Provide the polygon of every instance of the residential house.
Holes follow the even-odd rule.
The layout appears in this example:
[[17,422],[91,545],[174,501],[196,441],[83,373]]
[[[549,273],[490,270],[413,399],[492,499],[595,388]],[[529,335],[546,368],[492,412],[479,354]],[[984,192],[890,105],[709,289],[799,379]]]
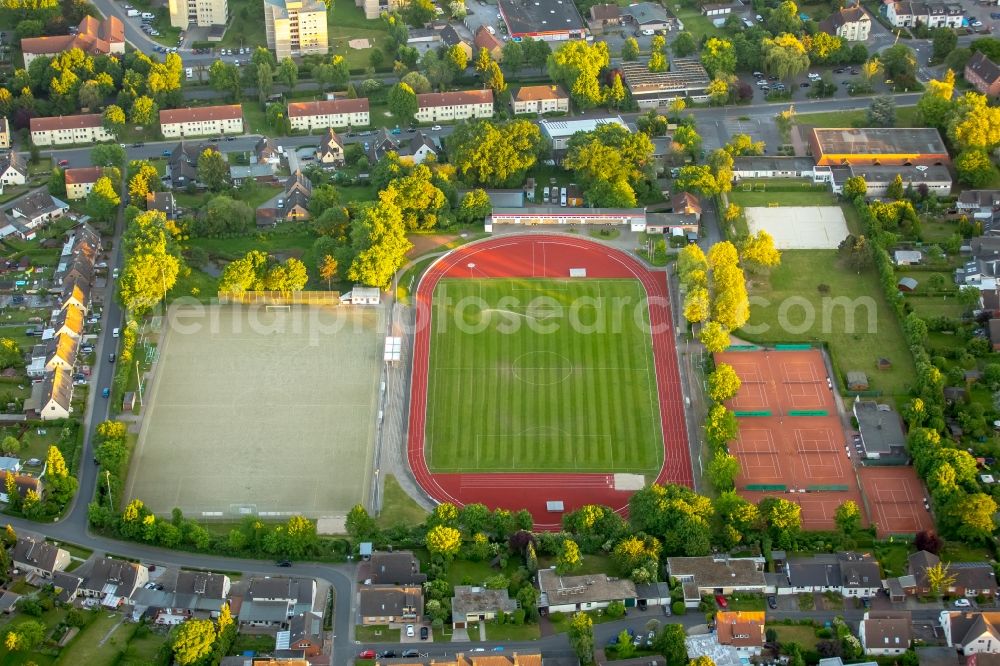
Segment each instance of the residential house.
[[172,188],[177,189],[185,188],[190,184],[199,185],[197,163],[201,154],[206,151],[219,152],[216,144],[204,142],[187,142],[181,141],[172,151],[167,159],[166,172]]
[[857,41],[867,41],[871,27],[871,18],[859,4],[842,8],[834,12],[827,18],[820,22],[819,26],[822,31],[848,42]]
[[315,54],[326,54],[329,49],[328,33],[327,4],[321,0],[264,0],[265,34],[268,48],[274,51],[276,60],[280,62],[286,58]]
[[0,117],[0,149],[9,149],[11,146],[11,142],[9,124],[6,118]]
[[422,123],[460,120],[474,118],[492,118],[494,111],[493,105],[494,101],[492,89],[417,94],[418,108],[415,119]]
[[652,2],[636,2],[622,8],[622,21],[647,34],[654,32],[671,30],[675,20],[661,4]]
[[507,588],[499,589],[490,589],[477,586],[459,585],[454,587],[454,595],[451,603],[453,622],[453,628],[460,629],[464,628],[470,623],[494,620],[498,615],[513,613],[518,607],[517,601],[510,599]]
[[[970,598],[979,596],[991,598],[995,598],[997,593],[997,585],[994,573],[990,564],[986,562],[951,562],[947,566],[949,572],[955,579],[946,589],[939,590],[940,594]],[[908,573],[915,577],[917,593],[923,595],[929,595],[932,591],[927,579],[926,570],[941,562],[939,557],[927,551],[920,551],[910,555],[908,559]]]
[[[225,26],[228,19],[228,0],[167,0],[167,5],[171,26],[185,30],[192,25],[203,28]],[[220,33],[218,39],[222,39]]]
[[963,266],[955,270],[955,283],[961,286],[974,286],[982,290],[992,290],[998,288],[997,279],[1000,268],[1000,236],[983,236],[969,240],[969,252],[970,256]]
[[27,69],[33,60],[40,57],[53,57],[72,49],[79,49],[90,56],[125,54],[125,42],[124,25],[120,19],[114,16],[103,19],[85,16],[78,26],[75,34],[26,38],[22,39],[20,44],[24,59],[24,65]]
[[385,128],[381,128],[371,140],[367,142],[366,157],[371,165],[375,165],[379,162],[390,152],[400,153],[400,141]]
[[359,614],[364,625],[382,625],[392,623],[412,622],[423,615],[423,595],[421,586],[405,586],[378,585],[359,589]]
[[477,55],[482,49],[486,49],[492,59],[498,63],[502,61],[503,42],[494,34],[487,30],[486,26],[481,26],[475,31],[473,43]]
[[369,103],[367,98],[326,100],[307,102],[293,102],[288,104],[288,117],[291,129],[309,131],[317,129],[326,130],[330,128],[353,128],[366,127],[370,125]]
[[911,620],[911,613],[907,611],[870,611],[865,613],[864,618],[860,623],[859,636],[865,654],[876,656],[901,655],[909,649],[912,641]]
[[52,576],[51,580],[56,596],[57,601],[64,603],[71,603],[76,599],[82,580],[79,576],[61,571],[55,571]]
[[527,114],[542,114],[559,112],[568,114],[569,108],[569,96],[560,85],[536,85],[534,86],[522,86],[510,97],[514,115]]
[[669,606],[672,602],[670,589],[668,584],[663,582],[655,582],[657,583],[639,584],[636,585],[637,595],[637,607],[641,609],[645,609],[652,606]]
[[1000,613],[985,611],[953,611],[943,610],[940,615],[940,624],[943,631],[945,646],[957,649],[958,653],[966,657],[978,654],[1000,654]]
[[59,311],[55,318],[53,323],[54,337],[57,339],[64,335],[77,339],[81,338],[84,330],[84,318],[83,314],[80,310],[73,308],[67,308]]
[[116,137],[103,126],[103,118],[101,114],[83,114],[79,115],[30,118],[29,125],[31,140],[34,145],[41,147],[45,146],[75,144],[88,145],[108,141],[114,141]]
[[163,213],[167,220],[173,220],[177,219],[179,212],[173,193],[168,191],[163,192],[149,192],[146,196],[146,211],[157,211]]
[[324,165],[339,167],[345,165],[345,146],[343,141],[333,128],[329,128],[325,137],[321,141],[316,152],[316,157],[317,161]]
[[19,218],[27,229],[33,231],[48,222],[62,217],[69,208],[68,204],[53,197],[47,190],[41,189],[33,192],[20,199],[11,210],[14,218]]
[[388,13],[396,12],[407,6],[406,0],[355,0],[356,6],[364,10],[366,20],[375,20],[379,19],[383,12]]
[[322,653],[324,643],[323,614],[316,612],[308,612],[295,615],[289,622],[289,633],[288,649],[302,651],[307,658],[318,656]]
[[104,167],[98,166],[89,166],[91,167],[69,168],[64,171],[64,177],[67,199],[71,201],[85,199],[93,188],[95,184],[104,174]]
[[966,190],[959,193],[955,205],[957,211],[976,221],[982,222],[984,230],[989,230],[995,227],[1000,220],[1000,190]]
[[678,214],[678,213],[694,215],[699,222],[702,212],[702,207],[700,201],[696,195],[686,192],[682,192],[672,196],[671,201],[671,212]]
[[0,210],[0,239],[10,236],[18,236],[26,239],[35,235],[33,231],[28,230],[23,223],[18,220],[13,219],[4,212]]
[[994,99],[1000,96],[1000,67],[982,52],[974,52],[972,56],[967,63],[964,70],[964,78],[982,94]]
[[460,35],[453,25],[448,24],[439,31],[440,38],[444,45],[449,47],[458,46],[466,55],[467,60],[471,62],[475,53],[470,42]]
[[61,335],[49,341],[47,352],[46,370],[51,371],[61,368],[72,369],[74,364],[79,343],[72,335]]
[[28,573],[48,579],[52,577],[54,573],[65,570],[70,565],[70,555],[68,551],[46,541],[26,536],[19,536],[9,556],[14,567],[23,573]]
[[923,259],[923,255],[921,251],[917,250],[895,250],[893,253],[893,263],[898,266],[906,266],[919,265]]
[[373,553],[363,573],[366,584],[375,585],[421,585],[427,581],[427,575],[420,572],[420,562],[411,551],[395,551],[389,552],[379,551]]
[[763,558],[733,558],[726,555],[712,555],[700,557],[672,557],[667,559],[667,573],[682,584],[685,603],[688,607],[697,607],[700,603],[702,595],[720,593],[726,595],[742,591],[763,594],[766,587]]
[[177,574],[172,600],[168,607],[196,610],[218,610],[230,596],[231,582],[227,575],[198,571],[182,571]]
[[88,572],[84,575],[80,587],[80,593],[83,597],[102,599],[102,605],[110,607],[116,607],[131,597],[134,592],[148,581],[148,569],[141,564],[104,557],[94,560]]
[[90,301],[90,286],[77,283],[65,285],[60,301],[60,309],[72,307],[80,309],[85,315],[89,309]]
[[159,112],[161,134],[166,138],[173,138],[212,135],[243,134],[244,126],[242,106],[237,104],[177,109],[164,109]]
[[905,436],[900,415],[890,405],[873,401],[863,401],[856,397],[851,411],[857,421],[860,435],[860,441],[865,459],[894,461],[904,463],[908,457]]
[[[16,488],[19,495],[23,498],[27,495],[28,491],[33,491],[42,497],[44,493],[44,487],[41,479],[24,474],[14,474],[14,479]],[[0,471],[0,502],[9,503],[10,499],[6,491],[6,477],[12,472]]]
[[238,187],[248,180],[252,180],[261,183],[273,183],[275,180],[276,167],[266,163],[264,164],[236,165],[232,163],[229,167],[229,179],[234,187]]
[[4,154],[0,155],[0,186],[4,187],[12,185],[24,185],[27,181],[29,173],[28,169],[23,157],[18,153],[13,150]]
[[[53,370],[48,370],[45,374],[42,382],[33,385],[31,399],[25,402],[25,411],[32,411],[37,413],[38,418],[44,421],[65,419],[69,417],[72,411],[71,407],[73,390],[72,377],[72,366],[63,366]],[[38,387],[39,395],[37,402],[35,400],[35,387]]]
[[942,27],[951,28],[959,28],[963,26],[964,14],[961,5],[956,3],[934,2],[925,2],[914,0],[884,0],[883,10],[886,17],[893,27],[899,28],[904,27],[909,28],[916,27],[919,23],[930,29]]
[[284,198],[279,201],[280,212],[287,220],[307,220],[310,216],[308,207],[312,192],[312,182],[298,170],[285,182]]
[[561,576],[553,569],[541,569],[537,575],[537,583],[540,591],[539,610],[544,614],[552,612],[569,612],[607,608],[611,602],[621,602],[628,606],[635,606],[637,593],[635,585],[630,579],[609,578],[606,574],[597,574],[574,576]]
[[253,151],[255,164],[266,164],[276,168],[280,165],[281,155],[281,150],[279,145],[270,137],[263,136],[256,143]]
[[622,21],[622,11],[620,6],[616,4],[595,4],[590,9],[587,24],[592,34],[603,34],[605,29],[621,25]]
[[742,657],[756,656],[761,654],[765,640],[765,611],[735,611],[733,612],[717,612],[716,617],[716,631],[719,644],[734,647]]
[[497,7],[500,18],[504,23],[511,39],[518,41],[529,38],[552,42],[560,42],[573,39],[582,39],[586,37],[586,25],[575,3],[558,0],[535,0],[531,2],[523,2],[519,0],[499,0]]
[[307,578],[259,577],[252,577],[238,613],[240,623],[255,626],[273,626],[286,627],[290,619],[299,614],[313,611],[316,594],[316,581]]

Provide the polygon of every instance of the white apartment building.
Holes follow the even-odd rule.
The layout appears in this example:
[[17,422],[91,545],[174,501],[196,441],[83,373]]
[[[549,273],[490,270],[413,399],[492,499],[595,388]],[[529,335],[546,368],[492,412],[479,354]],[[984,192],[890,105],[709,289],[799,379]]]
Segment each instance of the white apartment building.
[[514,114],[542,114],[556,112],[561,112],[565,113],[569,111],[569,98],[560,85],[538,85],[536,86],[523,86],[510,98]]
[[75,144],[91,144],[115,139],[114,135],[104,128],[101,114],[84,114],[70,116],[40,117],[30,119],[30,128],[31,140],[35,145],[40,146]]
[[215,25],[225,25],[228,19],[228,5],[227,0],[168,0],[168,8],[170,16],[171,26],[186,29],[191,26],[204,27]]
[[914,27],[919,23],[931,29],[941,27],[958,28],[962,26],[964,13],[961,5],[954,3],[934,2],[930,3],[906,0],[885,0],[887,20],[895,27]]
[[471,90],[440,93],[429,93],[417,95],[418,101],[418,110],[415,117],[418,122],[435,122],[459,120],[473,118],[492,118],[494,113],[493,98],[493,90]]
[[352,127],[366,127],[370,125],[369,103],[367,98],[326,100],[308,102],[294,102],[288,104],[288,116],[292,130],[307,130]]
[[215,106],[165,110],[159,111],[161,132],[165,138],[174,138],[209,135],[242,134],[244,130],[242,107],[237,104]]
[[268,48],[273,50],[278,61],[287,57],[311,54],[324,54],[328,52],[327,9],[325,3],[320,0],[264,0],[265,29]]

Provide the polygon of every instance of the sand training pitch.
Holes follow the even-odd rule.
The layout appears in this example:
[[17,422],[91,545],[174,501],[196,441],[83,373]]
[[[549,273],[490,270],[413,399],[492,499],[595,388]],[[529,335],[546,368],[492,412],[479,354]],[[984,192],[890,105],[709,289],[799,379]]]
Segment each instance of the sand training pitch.
[[838,206],[779,206],[775,207],[748,207],[744,210],[750,234],[762,229],[766,231],[774,238],[775,246],[779,249],[836,249],[849,233],[842,209]]
[[154,377],[146,389],[144,417],[126,491],[127,499],[138,497],[154,512],[167,515],[175,506],[194,516],[212,515],[229,518],[247,513],[276,516],[298,513],[312,517],[343,515],[366,496],[371,481],[378,384],[381,369],[384,322],[382,308],[313,308],[294,306],[287,312],[237,306],[202,307],[200,316],[184,310],[173,310]]

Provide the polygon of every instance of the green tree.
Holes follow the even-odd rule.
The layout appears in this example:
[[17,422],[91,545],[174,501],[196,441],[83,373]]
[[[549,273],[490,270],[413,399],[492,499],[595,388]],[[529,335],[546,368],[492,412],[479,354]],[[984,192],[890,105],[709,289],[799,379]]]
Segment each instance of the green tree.
[[180,272],[180,264],[178,258],[163,251],[145,251],[130,255],[126,260],[119,279],[119,298],[128,310],[139,313],[145,312],[165,297],[166,293],[173,287]]
[[867,192],[867,184],[862,176],[852,176],[846,180],[843,189],[844,196],[850,199],[854,199],[866,196]]
[[717,492],[721,492],[731,490],[735,487],[735,481],[740,471],[740,464],[738,459],[734,456],[725,451],[720,450],[715,452],[708,464],[707,471],[707,475],[711,484]]
[[951,573],[949,564],[939,560],[935,565],[926,567],[924,573],[927,582],[927,586],[934,595],[939,596],[949,589],[954,584],[957,579],[956,575]]
[[525,54],[521,42],[509,40],[504,43],[502,51],[502,63],[504,68],[510,73],[516,75],[523,67],[525,63]]
[[583,564],[583,559],[578,545],[574,540],[566,539],[561,544],[556,559],[556,571],[561,575],[569,574],[580,569]]
[[457,554],[461,546],[461,533],[455,528],[442,525],[436,525],[427,531],[426,540],[426,546],[431,555],[439,555],[448,559]]
[[328,254],[322,257],[319,262],[318,271],[321,279],[325,280],[329,291],[332,280],[337,276],[339,268],[337,260],[332,256]]
[[86,200],[86,208],[89,215],[100,221],[107,221],[111,219],[121,202],[120,196],[110,178],[102,175],[95,183]]
[[942,60],[957,47],[957,35],[953,29],[949,28],[938,28],[933,31],[932,44],[933,52],[933,58],[938,61]]
[[464,224],[473,224],[481,221],[492,212],[492,204],[490,199],[486,192],[478,187],[466,193],[463,197],[457,212],[459,221]]
[[229,183],[229,167],[223,155],[217,150],[208,147],[198,156],[197,167],[197,176],[199,181],[207,187],[210,191],[217,192],[226,188]]
[[852,500],[846,500],[837,507],[834,518],[837,528],[844,534],[849,536],[854,534],[860,526],[861,517],[858,505]]
[[703,328],[698,338],[701,342],[710,353],[717,353],[723,351],[729,346],[730,342],[729,331],[716,321],[709,321]]
[[766,23],[767,29],[774,34],[785,33],[800,34],[802,27],[802,23],[797,5],[791,0],[785,0],[769,13]]
[[158,109],[156,104],[152,98],[143,95],[136,98],[132,103],[130,111],[131,122],[136,125],[145,126],[154,123]]
[[708,395],[715,403],[722,403],[736,396],[741,386],[741,380],[731,365],[724,363],[718,363],[715,369],[708,377]]
[[888,95],[881,95],[873,99],[867,111],[867,121],[869,125],[876,127],[894,127],[896,122],[896,106],[894,98]]
[[403,76],[400,83],[408,85],[414,93],[419,94],[427,93],[431,91],[431,86],[430,82],[424,74],[416,71],[412,71]]
[[181,624],[176,626],[171,633],[170,646],[174,662],[179,666],[188,666],[199,663],[211,653],[216,637],[216,630],[215,625],[211,620],[191,619]]
[[292,58],[286,57],[279,63],[276,75],[277,80],[285,85],[291,90],[296,87],[299,77],[299,70],[298,66]]
[[958,175],[959,181],[972,187],[982,187],[992,181],[995,170],[988,154],[983,149],[967,149],[958,154],[955,160],[955,167]]
[[740,258],[749,268],[756,269],[772,268],[780,265],[781,257],[780,251],[776,249],[773,237],[766,231],[762,229],[740,241],[739,248]]
[[917,63],[914,51],[904,44],[897,44],[881,52],[880,59],[882,66],[887,77],[894,80],[901,85],[907,85],[915,80],[916,67]]
[[455,75],[462,72],[468,67],[468,55],[461,45],[456,44],[450,47],[446,50],[444,58],[446,63]]
[[209,80],[211,87],[220,92],[226,93],[233,101],[238,101],[242,96],[242,84],[239,70],[235,65],[217,59],[209,68]]
[[673,143],[689,154],[693,159],[702,145],[702,139],[693,126],[687,125],[681,125],[675,131],[673,138]]
[[448,139],[449,160],[469,184],[491,187],[513,186],[523,181],[524,174],[536,163],[542,148],[542,137],[537,124],[524,120],[516,120],[499,123],[484,120],[458,124]]
[[570,645],[579,660],[581,664],[589,664],[593,662],[594,643],[593,626],[593,622],[588,614],[581,612],[577,612],[571,617],[568,635]]
[[598,75],[611,63],[606,42],[597,41],[592,44],[582,40],[573,40],[561,44],[551,55],[548,62],[549,77],[564,85],[579,108],[584,109],[599,106],[603,101]]
[[[809,68],[810,62],[809,57],[802,42],[792,34],[784,33],[772,38],[764,38],[763,43],[763,64],[766,71],[775,75],[782,80],[796,77]],[[793,4],[786,0],[784,4]]]
[[716,78],[722,75],[733,74],[736,68],[736,54],[731,42],[713,37],[706,41],[701,53],[701,61],[711,77]]
[[654,639],[653,649],[666,658],[667,666],[684,666],[687,662],[687,652],[685,644],[685,631],[683,625],[677,624],[666,624]]
[[499,95],[506,91],[507,87],[503,73],[499,65],[495,62],[491,60],[484,74],[484,81],[487,87],[491,89],[495,95]]
[[902,199],[904,195],[904,184],[901,175],[897,173],[894,179],[887,188],[886,195],[888,199],[898,200]]
[[435,15],[435,6],[431,0],[411,0],[404,8],[403,15],[409,25],[416,27],[422,27],[434,19]]
[[689,56],[697,51],[697,44],[692,34],[687,31],[680,31],[677,36],[671,47],[675,56],[681,58]]
[[650,72],[663,72],[667,70],[668,66],[665,55],[661,52],[653,50],[647,63],[647,67]]
[[699,323],[704,321],[710,316],[710,303],[708,291],[705,287],[695,287],[688,290],[685,296],[683,311],[685,319],[690,323]]
[[4,456],[16,456],[21,447],[20,441],[15,437],[9,435],[4,437],[2,441],[0,441],[0,452],[2,452]]
[[99,166],[123,166],[125,159],[125,150],[119,144],[114,143],[110,144],[102,144],[94,147],[91,151],[91,164]]
[[261,62],[257,67],[256,87],[258,92],[258,100],[261,105],[265,104],[268,98],[272,93],[274,85],[274,70],[268,62]]
[[349,512],[346,518],[345,526],[348,534],[353,540],[360,541],[371,539],[377,534],[378,530],[375,519],[371,517],[363,505],[357,503]]
[[410,86],[402,82],[395,85],[390,91],[388,97],[388,105],[390,110],[399,121],[405,123],[411,123],[418,109],[418,104],[416,94]]
[[[633,37],[628,37],[625,41],[622,48],[622,59],[625,61],[634,61],[638,58],[640,50],[637,40]],[[506,56],[505,58],[505,64],[506,62]]]
[[750,136],[746,134],[734,134],[724,148],[727,152],[734,157],[743,156],[756,156],[763,155],[765,151],[765,143],[761,141],[754,142]]

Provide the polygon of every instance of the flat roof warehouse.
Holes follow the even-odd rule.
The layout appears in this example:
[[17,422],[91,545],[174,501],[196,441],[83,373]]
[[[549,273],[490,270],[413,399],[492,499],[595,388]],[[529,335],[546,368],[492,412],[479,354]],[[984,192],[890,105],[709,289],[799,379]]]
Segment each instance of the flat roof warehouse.
[[818,165],[831,165],[845,163],[859,165],[863,163],[888,165],[895,164],[950,164],[948,153],[937,129],[929,128],[812,128],[809,137],[812,149]]
[[516,41],[525,36],[535,36],[557,40],[568,39],[572,37],[584,37],[586,24],[572,0],[499,0],[498,7],[511,36]]

